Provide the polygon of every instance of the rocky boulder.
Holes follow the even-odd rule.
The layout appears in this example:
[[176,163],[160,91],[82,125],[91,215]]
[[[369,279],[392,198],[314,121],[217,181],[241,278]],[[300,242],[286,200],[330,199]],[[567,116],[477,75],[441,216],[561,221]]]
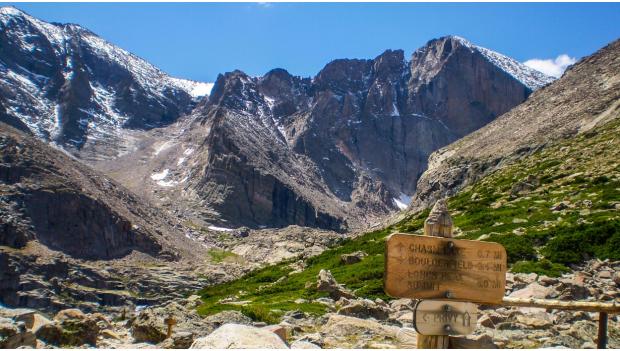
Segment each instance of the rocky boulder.
[[213,348],[220,349],[240,349],[244,348],[267,349],[287,349],[288,347],[284,341],[277,335],[268,330],[245,325],[235,324],[225,324],[209,335],[198,339],[194,341],[190,348],[195,349]]
[[376,321],[341,315],[331,314],[327,316],[327,322],[322,326],[320,330],[322,334],[336,336],[346,336],[359,334],[363,334],[386,335],[393,336],[395,335],[395,331],[388,327],[381,324]]
[[166,339],[166,327],[163,322],[163,319],[158,317],[151,309],[144,309],[131,323],[131,333],[135,340],[139,342],[146,342],[159,343]]
[[79,310],[75,309],[67,309],[59,312],[54,318],[53,323],[43,325],[36,331],[36,337],[44,341],[49,344],[67,346],[81,346],[85,344],[95,346],[97,341],[97,336],[102,328],[102,324],[106,323],[105,318],[99,314],[85,314]]
[[401,311],[405,310],[412,311],[415,306],[414,300],[402,298],[400,299],[392,300],[390,303],[390,308],[396,311]]
[[216,314],[208,316],[204,319],[204,322],[213,325],[214,329],[226,324],[252,325],[252,320],[248,317],[238,311],[223,311]]
[[320,333],[324,348],[364,348],[373,347],[373,343],[380,341],[382,345],[374,345],[375,347],[386,348],[386,343],[396,344],[398,342],[397,337],[400,328],[391,326],[383,325],[371,319],[364,319],[336,314],[329,314],[323,317],[327,319],[320,328]]
[[291,342],[290,348],[293,349],[321,349],[321,347],[313,343],[307,341],[299,340],[292,343]]
[[158,346],[165,349],[188,349],[193,344],[194,340],[194,334],[190,332],[182,332],[174,333],[171,337],[165,340]]
[[24,322],[17,322],[8,318],[0,317],[0,348],[5,349],[14,349],[23,346],[32,347],[36,347],[36,339],[34,334],[27,329]]
[[343,307],[338,311],[338,314],[366,319],[367,318],[373,318],[379,320],[384,320],[388,318],[390,313],[390,309],[384,306],[367,299],[358,299],[360,300],[355,300]]
[[172,302],[167,304],[144,309],[131,323],[131,332],[136,341],[156,343],[162,342],[166,337],[167,328],[166,319],[171,318],[175,321],[173,328],[174,332],[188,331],[194,334],[198,337],[209,334],[215,327],[200,317],[195,310],[189,310],[181,304],[176,302]]
[[508,296],[515,298],[534,298],[543,299],[547,297],[552,292],[551,288],[543,286],[535,282],[534,282],[521,289],[513,292]]
[[353,264],[363,261],[361,260],[368,255],[365,252],[361,251],[357,251],[349,254],[344,254],[340,256],[340,259],[341,263],[346,265]]
[[345,288],[337,282],[333,276],[330,271],[322,269],[319,273],[316,287],[318,291],[328,292],[332,299],[337,300],[343,297],[349,299],[355,298],[355,296],[352,292]]
[[561,292],[559,298],[562,300],[581,300],[587,298],[589,295],[589,291],[585,284],[584,279],[577,277],[573,279],[561,279],[560,284],[556,289]]
[[620,287],[620,272],[615,272],[612,277],[613,281],[616,285]]

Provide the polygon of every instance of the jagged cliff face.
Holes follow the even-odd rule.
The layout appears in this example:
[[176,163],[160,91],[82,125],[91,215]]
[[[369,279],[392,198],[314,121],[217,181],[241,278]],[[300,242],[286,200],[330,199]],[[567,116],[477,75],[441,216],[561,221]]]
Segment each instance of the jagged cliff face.
[[[198,201],[219,216],[220,224],[257,226],[307,225],[340,230],[369,225],[388,213],[406,205],[410,195],[414,193],[419,175],[426,169],[428,156],[437,149],[481,127],[526,99],[532,91],[552,80],[504,56],[476,46],[459,37],[445,37],[428,43],[414,53],[410,61],[405,60],[402,50],[389,50],[372,60],[334,60],[312,79],[296,77],[281,69],[270,71],[264,77],[252,78],[239,71],[224,74],[218,78],[208,102],[200,104],[189,118],[183,132],[149,163],[153,166],[143,177],[154,176],[161,187],[154,186],[159,198],[169,198],[181,188],[183,196]],[[165,180],[157,177],[166,170]]]
[[581,60],[566,71],[562,78],[548,86],[535,92],[527,101],[511,110],[486,126],[456,142],[432,154],[429,161],[429,168],[419,180],[417,192],[412,204],[413,211],[429,206],[441,197],[454,195],[460,190],[498,169],[561,139],[571,137],[603,124],[620,116],[620,41],[617,40],[594,54]]
[[0,245],[23,249],[30,241],[37,241],[52,250],[58,250],[74,258],[89,259],[107,259],[123,257],[136,250],[151,256],[172,259],[191,256],[192,251],[190,241],[177,236],[170,220],[158,210],[150,207],[127,190],[105,176],[88,168],[69,156],[4,123],[0,123],[0,214]]
[[19,121],[33,133],[44,140],[53,142],[88,160],[113,157],[132,148],[130,130],[143,130],[167,125],[177,120],[179,116],[190,111],[194,103],[192,95],[199,83],[172,78],[140,58],[107,42],[86,29],[74,24],[51,24],[32,17],[12,7],[1,7],[0,12],[0,91],[6,111],[5,121]]

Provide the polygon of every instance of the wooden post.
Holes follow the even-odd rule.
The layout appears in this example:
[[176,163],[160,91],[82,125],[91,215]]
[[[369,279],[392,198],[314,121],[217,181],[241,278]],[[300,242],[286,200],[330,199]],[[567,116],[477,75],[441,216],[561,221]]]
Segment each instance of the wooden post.
[[[447,208],[446,199],[437,201],[428,217],[425,221],[424,226],[424,234],[428,236],[434,236],[450,238],[452,237],[453,223]],[[432,336],[417,334],[417,349],[445,349],[449,347],[449,336],[442,335],[438,336]]]
[[173,315],[171,313],[164,321],[167,325],[167,335],[166,337],[167,339],[171,337],[172,336],[173,328],[173,327],[177,322]]
[[[608,303],[589,301],[561,301],[544,299],[524,298],[518,298],[504,297],[502,301],[499,305],[505,306],[528,307],[564,310],[594,312],[604,312],[607,314],[620,314],[620,304],[614,303],[616,302]],[[490,306],[494,304],[486,304]]]
[[608,317],[608,313],[606,312],[600,312],[599,315],[598,331],[597,346],[598,349],[606,349],[607,343],[607,331]]

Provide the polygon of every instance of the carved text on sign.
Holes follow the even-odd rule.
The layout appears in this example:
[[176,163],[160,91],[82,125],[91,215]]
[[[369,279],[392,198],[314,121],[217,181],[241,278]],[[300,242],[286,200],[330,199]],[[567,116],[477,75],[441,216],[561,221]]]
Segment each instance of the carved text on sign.
[[486,303],[500,302],[504,294],[505,276],[507,266],[505,249],[497,243],[403,234],[393,234],[388,238],[386,250],[385,290],[390,296],[424,299],[444,298]]
[[462,302],[429,300],[423,300],[418,303],[414,310],[414,327],[421,335],[467,335],[472,333],[476,327],[478,316],[477,306],[474,303]]

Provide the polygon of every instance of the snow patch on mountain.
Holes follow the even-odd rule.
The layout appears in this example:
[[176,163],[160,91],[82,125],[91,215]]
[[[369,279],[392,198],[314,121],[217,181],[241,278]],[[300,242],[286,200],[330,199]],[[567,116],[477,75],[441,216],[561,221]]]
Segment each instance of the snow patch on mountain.
[[215,231],[228,232],[233,231],[233,229],[221,227],[219,227],[211,225],[212,226],[208,226],[208,229]]
[[161,172],[157,173],[153,173],[151,176],[151,179],[156,181],[165,179],[169,173],[169,169],[166,169]]
[[462,37],[452,36],[452,37],[471,50],[475,50],[482,54],[489,61],[525,85],[532,90],[536,90],[554,81],[556,78],[548,76],[509,57],[489,49],[475,45]]
[[396,205],[400,210],[404,210],[408,208],[408,207],[411,202],[411,196],[409,196],[403,193],[402,192],[398,198],[393,198],[394,202]]
[[174,144],[170,141],[167,141],[162,144],[158,146],[155,150],[153,154],[153,156],[157,156],[159,153],[168,148],[172,146]]
[[[16,92],[4,96],[8,113],[22,120],[36,136],[49,141],[62,137],[63,129],[58,126],[62,120],[59,96],[49,93],[55,85],[61,85],[71,82],[78,71],[87,74],[92,92],[88,106],[78,109],[84,116],[77,122],[84,131],[83,137],[65,141],[76,146],[95,140],[112,145],[122,143],[121,139],[126,122],[135,116],[122,114],[117,103],[123,92],[114,90],[113,85],[97,71],[95,67],[88,67],[90,60],[86,60],[82,56],[94,57],[110,64],[110,67],[123,67],[138,85],[129,89],[130,95],[134,89],[144,92],[151,105],[166,108],[182,100],[182,91],[195,101],[209,94],[214,83],[199,82],[171,77],[156,67],[137,56],[108,42],[88,30],[77,25],[50,23],[35,18],[12,6],[0,7],[0,29],[24,60],[28,60],[35,52],[44,53],[44,60],[37,58],[40,62],[49,66],[58,63],[58,70],[62,75],[60,79],[53,72],[47,76],[36,74],[21,66],[20,57],[10,62],[0,62],[0,90]],[[144,123],[144,127],[153,127],[157,125]]]
[[213,87],[215,83],[205,82],[199,82],[195,81],[176,78],[171,78],[171,82],[178,87],[183,90],[187,92],[194,98],[199,98],[210,95]]

